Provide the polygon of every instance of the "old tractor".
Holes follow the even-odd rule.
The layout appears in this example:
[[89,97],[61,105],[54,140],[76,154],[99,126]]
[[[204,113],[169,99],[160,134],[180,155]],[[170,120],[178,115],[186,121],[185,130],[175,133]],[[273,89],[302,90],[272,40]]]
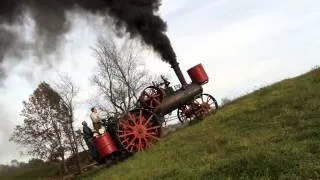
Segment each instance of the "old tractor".
[[[187,71],[192,81],[191,83],[187,83],[179,67],[178,63],[172,65],[172,67],[182,85],[178,88],[174,88],[170,86],[170,83],[165,77],[161,76],[162,82],[158,83],[154,83],[150,86],[144,89],[139,97],[138,106],[125,114],[114,118],[114,121],[108,125],[108,130],[118,150],[124,150],[131,153],[144,150],[160,139],[162,124],[164,121],[164,116],[176,110],[178,118],[181,123],[187,123],[194,119],[203,117],[215,112],[217,110],[218,106],[216,99],[211,95],[203,93],[202,85],[208,83],[209,79],[201,63],[191,68]],[[98,144],[97,146],[103,146],[101,149],[109,147],[107,142]]]

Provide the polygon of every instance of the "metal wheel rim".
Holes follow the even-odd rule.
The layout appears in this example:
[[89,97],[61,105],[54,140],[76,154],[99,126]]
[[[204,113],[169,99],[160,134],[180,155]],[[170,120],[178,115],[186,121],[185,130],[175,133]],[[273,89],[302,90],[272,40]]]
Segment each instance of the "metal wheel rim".
[[208,94],[202,94],[195,98],[194,103],[201,107],[200,108],[197,116],[203,116],[207,115],[211,113],[215,113],[218,108],[217,102],[214,97]]
[[120,141],[123,146],[127,151],[132,152],[142,151],[147,148],[152,146],[155,142],[159,140],[160,134],[161,124],[155,119],[155,114],[148,112],[142,109],[138,109],[130,112],[119,121],[119,125],[118,132]]
[[187,117],[183,110],[183,108],[190,108],[186,105],[185,105],[182,107],[178,108],[177,113],[178,118],[181,123],[184,124],[189,124],[191,120],[192,122],[193,118],[194,117]]
[[155,108],[161,103],[162,99],[162,93],[160,89],[156,87],[146,87],[141,94],[140,99],[140,100],[143,104],[149,108]]

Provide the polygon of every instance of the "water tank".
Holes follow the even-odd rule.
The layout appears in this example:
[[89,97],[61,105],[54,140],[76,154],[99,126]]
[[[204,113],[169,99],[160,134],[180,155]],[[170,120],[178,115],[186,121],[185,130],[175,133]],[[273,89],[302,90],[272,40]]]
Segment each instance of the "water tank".
[[195,83],[199,85],[202,85],[208,82],[209,79],[206,72],[203,67],[201,63],[189,69],[187,72],[193,83]]
[[98,151],[101,157],[104,157],[109,155],[117,151],[117,148],[113,140],[108,132],[105,133],[101,135],[96,137],[94,140],[95,143]]

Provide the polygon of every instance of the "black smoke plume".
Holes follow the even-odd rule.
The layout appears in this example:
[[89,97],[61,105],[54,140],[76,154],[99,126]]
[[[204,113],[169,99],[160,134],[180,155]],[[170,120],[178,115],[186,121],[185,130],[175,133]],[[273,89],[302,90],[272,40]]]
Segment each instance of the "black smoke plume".
[[23,23],[25,12],[29,12],[36,25],[36,33],[37,31],[36,41],[41,43],[41,53],[53,53],[59,45],[62,35],[70,30],[70,24],[66,17],[66,12],[75,8],[81,8],[86,11],[104,16],[109,15],[115,20],[114,26],[119,29],[125,27],[126,31],[130,33],[131,37],[140,36],[144,43],[152,47],[155,51],[159,53],[164,61],[169,63],[173,66],[177,64],[175,53],[168,38],[165,34],[167,28],[166,24],[156,13],[160,5],[160,0],[0,0],[0,77],[2,73],[1,65],[6,56],[10,56],[15,55],[16,57],[23,56],[23,52],[25,45],[17,46],[17,43],[22,43],[19,39],[19,32],[14,32],[7,29],[2,25],[11,25],[17,23]]

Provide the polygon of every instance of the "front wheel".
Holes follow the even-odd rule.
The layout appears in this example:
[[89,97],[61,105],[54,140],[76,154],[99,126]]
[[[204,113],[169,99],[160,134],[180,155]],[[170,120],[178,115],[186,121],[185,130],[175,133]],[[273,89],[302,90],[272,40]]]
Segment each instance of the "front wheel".
[[215,114],[218,108],[218,104],[216,100],[212,95],[208,94],[201,94],[195,98],[194,103],[198,105],[199,109],[196,112],[196,116],[205,116],[211,114]]
[[179,120],[181,124],[187,124],[194,118],[194,114],[192,109],[190,105],[184,105],[180,107],[179,107],[177,111],[177,115],[178,119]]
[[210,114],[214,114],[218,108],[218,104],[215,98],[212,96],[208,94],[201,94],[197,96],[196,96],[193,101],[189,103],[178,108],[177,113],[178,118],[181,123],[183,124],[187,123],[187,124],[194,119],[199,118],[201,118]]

